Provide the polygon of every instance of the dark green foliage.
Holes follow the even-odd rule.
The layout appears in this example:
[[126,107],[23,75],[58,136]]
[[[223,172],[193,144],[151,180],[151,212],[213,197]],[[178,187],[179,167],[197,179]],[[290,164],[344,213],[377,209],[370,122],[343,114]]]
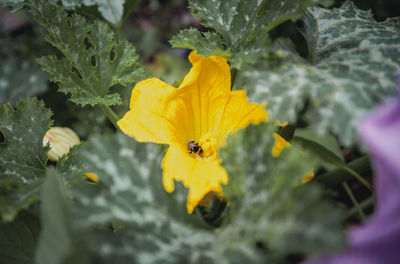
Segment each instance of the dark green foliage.
[[21,211],[17,218],[16,217],[12,223],[0,223],[0,260],[2,264],[32,264],[36,263],[34,260],[34,255],[40,230],[40,219],[29,211]]
[[[318,3],[327,5],[332,2],[328,0],[314,0],[310,1],[302,0],[285,0],[261,1],[253,0],[249,1],[241,0],[228,1],[214,0],[190,0],[189,5],[194,11],[194,15],[202,20],[202,24],[215,30],[215,33],[200,33],[196,29],[184,30],[180,32],[172,39],[171,44],[175,47],[183,47],[198,50],[199,54],[206,56],[211,54],[228,56],[231,53],[232,66],[239,69],[245,61],[254,61],[259,55],[269,41],[268,32],[286,20],[296,20],[302,17],[307,6],[314,5]],[[207,42],[211,42],[211,45],[206,45]]]
[[4,142],[0,143],[0,210],[3,219],[9,221],[14,218],[19,210],[25,208],[38,199],[38,192],[44,176],[46,168],[47,159],[46,155],[47,149],[42,146],[43,137],[53,122],[50,118],[52,114],[50,110],[46,109],[43,102],[33,98],[25,98],[17,103],[16,111],[9,105],[0,105],[0,131],[4,138]]
[[35,95],[45,91],[47,88],[47,78],[46,74],[42,71],[38,65],[31,61],[27,60],[25,61],[17,60],[14,58],[4,60],[0,66],[0,104],[10,103],[14,105],[16,102],[25,97]]
[[41,211],[43,230],[40,235],[35,258],[37,263],[67,264],[72,263],[79,264],[88,263],[88,254],[86,246],[84,233],[78,233],[71,225],[71,221],[70,204],[66,201],[65,186],[61,179],[61,175],[53,169],[49,169],[45,182],[44,181],[41,197],[42,198]]
[[117,84],[124,85],[130,85],[139,79],[143,72],[133,46],[122,37],[118,38],[108,25],[97,20],[91,23],[81,16],[76,14],[70,15],[61,8],[40,0],[30,0],[31,11],[36,19],[48,32],[46,39],[62,53],[63,57],[59,58],[53,55],[41,57],[37,60],[43,70],[50,74],[50,80],[59,83],[59,91],[71,95],[70,100],[82,106],[100,104],[109,106],[123,103],[118,93],[109,93],[111,87]]
[[[83,181],[73,186],[69,194],[76,202],[73,210],[72,225],[90,233],[90,249],[97,258],[98,263],[108,263],[112,261],[120,263],[230,263],[240,260],[261,263],[268,261],[281,264],[287,256],[293,254],[308,255],[342,246],[343,235],[340,231],[340,212],[329,205],[321,201],[321,190],[316,186],[311,185],[301,188],[293,188],[301,182],[303,174],[312,170],[313,158],[301,152],[295,147],[289,149],[278,159],[271,158],[272,137],[267,126],[256,127],[251,127],[231,140],[223,155],[225,168],[229,171],[230,183],[224,189],[229,200],[229,211],[221,227],[213,231],[211,226],[207,226],[197,215],[188,215],[186,211],[186,192],[180,183],[172,194],[168,194],[162,187],[162,172],[160,167],[163,154],[158,146],[151,144],[141,144],[128,137],[118,134],[113,137],[92,137],[87,144],[74,150],[59,168],[63,176],[81,175],[85,172],[95,172],[99,177],[99,183]],[[113,222],[119,228],[113,234],[109,228]],[[71,224],[61,220],[62,229]],[[267,247],[268,251],[259,250],[260,245]],[[326,241],[325,236],[331,237]]]

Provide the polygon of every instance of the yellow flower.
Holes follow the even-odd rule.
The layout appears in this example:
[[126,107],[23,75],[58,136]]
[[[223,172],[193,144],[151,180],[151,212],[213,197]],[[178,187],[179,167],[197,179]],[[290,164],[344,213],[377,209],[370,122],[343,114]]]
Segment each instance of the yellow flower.
[[187,204],[187,212],[192,213],[195,207],[208,192],[220,193],[222,189],[221,184],[228,184],[228,176],[224,168],[220,165],[221,161],[218,157],[218,147],[224,144],[226,137],[237,130],[245,127],[251,123],[257,124],[268,119],[263,105],[248,103],[245,90],[230,91],[231,81],[229,66],[224,58],[212,56],[206,58],[198,55],[194,51],[188,56],[193,66],[178,88],[173,87],[155,78],[142,81],[135,86],[132,92],[130,104],[130,109],[117,124],[123,132],[141,142],[152,142],[160,144],[168,144],[169,148],[162,163],[163,173],[163,185],[166,191],[170,192],[174,191],[174,180],[183,182],[184,186],[189,188]]
[[304,176],[303,174],[302,183],[306,183],[312,180],[314,177],[315,176],[314,171],[310,171],[312,172],[306,173]]
[[272,149],[272,154],[274,157],[278,157],[283,149],[286,147],[290,146],[290,143],[288,142],[278,134],[276,133],[273,134],[273,135],[275,139],[275,143]]
[[84,173],[85,176],[91,180],[91,181],[96,183],[99,182],[99,177],[96,173],[92,172],[88,172]]

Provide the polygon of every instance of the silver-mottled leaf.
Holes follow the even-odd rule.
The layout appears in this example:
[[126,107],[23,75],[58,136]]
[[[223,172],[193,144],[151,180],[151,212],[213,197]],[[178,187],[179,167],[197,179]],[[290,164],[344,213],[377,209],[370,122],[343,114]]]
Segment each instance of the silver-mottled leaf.
[[[82,6],[92,6],[97,5],[97,9],[106,20],[114,24],[116,24],[120,22],[122,18],[123,14],[123,9],[125,0],[61,0],[63,6],[67,9],[73,9],[78,8]],[[56,3],[60,0],[50,0],[54,3]]]
[[[73,151],[64,165],[59,168],[64,175],[88,172],[96,173],[100,179],[98,183],[83,182],[73,187],[70,193],[76,202],[73,220],[76,226],[88,230],[102,226],[119,226],[113,235],[102,228],[92,234],[90,244],[94,245],[91,250],[100,256],[101,264],[113,261],[124,263],[231,263],[247,260],[251,263],[263,263],[270,260],[277,264],[290,254],[311,254],[336,247],[342,244],[343,235],[340,231],[339,212],[321,200],[320,188],[311,185],[305,189],[293,189],[294,184],[300,184],[303,174],[313,169],[314,160],[294,147],[283,152],[282,157],[278,159],[272,158],[271,149],[273,143],[272,134],[267,126],[251,127],[228,142],[230,147],[223,151],[224,165],[230,176],[230,183],[224,189],[230,203],[230,211],[222,227],[213,230],[205,225],[197,215],[188,215],[186,211],[186,202],[187,190],[180,184],[176,184],[176,190],[170,195],[163,189],[161,163],[163,152],[158,145],[138,143],[131,138],[118,134],[113,137],[92,137],[89,142]],[[258,249],[260,244],[273,249],[273,254]],[[327,232],[332,239],[328,241],[323,241]],[[297,238],[301,238],[304,243],[296,244]]]
[[14,106],[16,102],[25,97],[33,96],[44,92],[47,88],[47,83],[48,79],[46,75],[35,62],[27,60],[25,61],[21,61],[11,58],[1,62],[0,69],[0,104],[12,103]]
[[320,133],[333,132],[338,135],[341,143],[347,146],[358,142],[356,130],[359,121],[375,106],[383,100],[396,92],[396,76],[400,71],[400,28],[395,18],[382,22],[376,22],[369,12],[359,10],[350,1],[346,1],[340,8],[328,9],[317,7],[308,8],[308,15],[304,18],[305,24],[304,34],[309,45],[311,63],[301,58],[294,52],[286,48],[278,42],[274,51],[264,56],[264,62],[244,73],[244,77],[238,84],[250,90],[252,99],[259,101],[267,101],[271,118],[283,121],[296,122],[298,112],[303,109],[305,99],[309,98],[310,103],[305,115],[306,121]]
[[162,188],[162,178],[161,163],[162,153],[159,146],[151,144],[141,144],[124,135],[119,134],[114,137],[92,137],[86,146],[71,154],[71,159],[78,161],[71,167],[80,167],[82,172],[88,171],[98,174],[99,182],[95,184],[89,183],[83,183],[74,187],[72,194],[80,203],[76,218],[76,224],[82,227],[89,227],[95,225],[104,225],[114,221],[121,222],[125,225],[124,230],[116,234],[119,240],[109,239],[96,240],[95,248],[107,264],[107,259],[121,263],[175,263],[181,261],[188,263],[201,263],[201,260],[212,259],[214,253],[210,250],[214,235],[209,231],[194,226],[201,224],[200,219],[194,215],[188,215],[186,211],[186,199],[187,191],[179,185],[173,194],[169,194]]
[[250,63],[254,63],[270,42],[268,32],[269,31],[286,20],[297,20],[303,15],[307,6],[311,6],[317,4],[330,4],[331,0],[314,0],[310,1],[300,0],[280,0],[266,1],[252,0],[248,1],[240,0],[229,1],[213,0],[190,0],[189,5],[194,11],[194,15],[202,19],[205,26],[213,28],[216,32],[208,33],[201,33],[195,29],[183,30],[172,39],[171,44],[175,47],[183,47],[197,50],[200,55],[207,56],[211,54],[229,58],[232,68],[240,69],[245,64]]
[[15,110],[9,105],[0,105],[0,132],[4,137],[4,141],[0,145],[0,211],[4,220],[12,220],[16,215],[18,211],[29,206],[30,204],[38,199],[40,189],[46,169],[47,157],[46,158],[47,148],[43,148],[43,137],[53,122],[50,119],[52,114],[50,110],[45,108],[43,102],[33,98],[25,98],[18,102]]
[[189,5],[194,11],[194,15],[204,20],[203,24],[214,29],[223,36],[225,43],[235,51],[239,47],[245,43],[258,38],[260,34],[264,34],[276,26],[289,19],[294,20],[299,19],[304,13],[305,7],[320,3],[327,4],[332,1],[306,0],[271,0],[267,1],[253,0],[235,0],[231,1],[213,0],[190,0]]

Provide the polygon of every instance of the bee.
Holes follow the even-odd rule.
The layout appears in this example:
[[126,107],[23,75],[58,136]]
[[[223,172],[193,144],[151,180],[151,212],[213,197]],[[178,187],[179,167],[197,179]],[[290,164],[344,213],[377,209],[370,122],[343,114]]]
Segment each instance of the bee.
[[190,154],[195,153],[197,153],[201,158],[205,157],[203,155],[203,151],[201,147],[197,144],[199,143],[193,140],[192,140],[190,141],[189,141],[187,145],[188,147],[189,152]]

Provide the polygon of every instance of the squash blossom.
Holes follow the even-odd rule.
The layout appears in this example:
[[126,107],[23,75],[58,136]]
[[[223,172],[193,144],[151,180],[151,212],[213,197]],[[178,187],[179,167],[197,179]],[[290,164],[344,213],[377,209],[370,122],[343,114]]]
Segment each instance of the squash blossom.
[[188,57],[193,66],[177,89],[158,79],[152,78],[140,82],[133,88],[130,103],[130,109],[117,124],[124,133],[135,138],[138,142],[152,142],[160,144],[168,144],[169,147],[162,163],[163,173],[163,187],[168,192],[174,192],[174,180],[182,182],[189,190],[187,202],[187,211],[191,213],[204,196],[210,192],[221,193],[222,189],[221,184],[228,184],[228,176],[218,157],[218,147],[225,144],[226,137],[239,129],[246,127],[251,123],[256,124],[267,120],[265,106],[254,103],[248,103],[245,90],[231,91],[231,79],[229,66],[226,59],[216,56],[204,57],[197,55],[195,50]]
[[80,140],[76,133],[71,129],[67,127],[51,127],[46,133],[43,139],[43,144],[44,148],[47,144],[50,144],[50,150],[46,153],[49,160],[56,162],[64,155],[68,153],[71,147],[80,144]]

